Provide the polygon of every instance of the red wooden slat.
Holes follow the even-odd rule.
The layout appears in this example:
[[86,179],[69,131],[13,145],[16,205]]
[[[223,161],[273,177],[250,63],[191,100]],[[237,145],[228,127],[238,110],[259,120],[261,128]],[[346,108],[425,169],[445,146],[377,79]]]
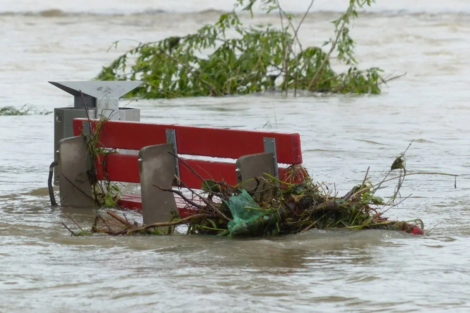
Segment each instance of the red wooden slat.
[[[112,181],[135,183],[140,183],[140,179],[138,157],[134,155],[111,154],[105,157],[101,157],[100,163],[96,163],[99,180],[108,179]],[[212,179],[218,181],[224,181],[231,185],[237,184],[236,172],[236,167],[235,163],[221,162],[215,162],[200,160],[188,159],[184,159],[187,164],[191,167],[204,179]],[[180,178],[188,187],[196,189],[200,189],[202,184],[201,180],[193,173],[179,160]],[[286,168],[280,167],[279,172],[281,180],[286,180],[287,173]],[[107,172],[108,177],[104,177],[103,172],[103,168],[105,173]]]
[[[200,160],[186,159],[185,162],[192,168],[204,179],[212,179],[216,181],[224,181],[230,185],[237,185],[236,168],[235,163],[217,162],[204,161]],[[180,161],[179,164],[180,174],[180,178],[182,182],[183,182],[191,188],[201,189],[202,183],[201,179],[199,178],[192,172]]]
[[[196,127],[142,123],[138,122],[114,121],[109,121],[102,126],[100,140],[104,147],[123,149],[138,150],[146,146],[166,143],[166,129],[175,129],[178,153],[182,154],[206,156],[236,159],[244,155],[264,152],[263,138],[268,137],[276,139],[278,162],[289,164],[302,164],[300,137],[298,133],[280,133],[268,132]],[[74,135],[80,135],[82,124],[87,119],[74,119]]]
[[[102,155],[100,159],[101,164],[96,161],[97,175],[99,180],[108,179],[112,181],[123,182],[136,183],[140,183],[140,179],[138,159],[136,155],[113,154],[103,157]],[[109,175],[104,178],[103,171]]]
[[[127,155],[113,154],[105,157],[101,157],[101,164],[96,163],[98,174],[98,179],[105,179],[103,172],[103,168],[108,174],[107,180],[121,182],[140,183],[140,179],[138,157],[134,155]],[[205,179],[213,179],[219,181],[224,181],[234,186],[237,182],[235,171],[236,169],[235,163],[217,162],[213,162],[201,160],[185,159],[185,162],[195,170],[199,175]],[[179,160],[180,174],[180,178],[185,184],[191,188],[200,189],[202,183],[200,179],[194,174]]]
[[118,199],[118,205],[124,208],[141,211],[142,210],[142,206],[141,197],[136,195],[123,195],[119,201]]

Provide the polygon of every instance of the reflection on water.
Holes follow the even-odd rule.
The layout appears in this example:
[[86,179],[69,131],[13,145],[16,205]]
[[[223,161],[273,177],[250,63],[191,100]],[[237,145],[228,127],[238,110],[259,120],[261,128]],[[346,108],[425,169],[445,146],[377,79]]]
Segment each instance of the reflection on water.
[[[89,227],[100,210],[50,207],[46,186],[49,165],[53,157],[53,122],[51,116],[0,117],[0,312],[32,312],[48,310],[53,312],[128,311],[220,312],[273,311],[323,312],[328,311],[468,311],[468,301],[470,214],[468,210],[469,125],[468,86],[469,15],[465,11],[466,2],[453,0],[445,6],[463,7],[462,13],[368,14],[358,20],[353,31],[358,43],[357,56],[362,66],[380,66],[389,74],[408,74],[388,85],[381,96],[306,96],[295,98],[273,93],[240,97],[137,101],[128,105],[142,109],[142,121],[296,132],[301,134],[305,166],[317,180],[326,182],[343,194],[362,179],[369,165],[373,181],[381,180],[396,156],[415,140],[408,154],[408,169],[460,174],[455,190],[453,178],[440,176],[412,176],[406,180],[403,196],[412,195],[405,203],[387,213],[391,220],[421,218],[432,232],[429,237],[419,238],[405,234],[379,231],[315,231],[279,238],[232,239],[192,236],[119,238],[102,236],[72,238],[62,226],[62,221],[74,227],[70,217],[83,227]],[[72,99],[48,84],[48,80],[83,80],[93,78],[99,68],[136,43],[124,41],[116,51],[105,52],[113,40],[128,38],[146,41],[189,32],[216,18],[218,12],[120,16],[66,15],[50,11],[47,17],[32,15],[0,15],[0,31],[4,45],[0,45],[1,105],[21,106],[28,103],[51,110],[55,107],[72,105]],[[309,44],[321,44],[330,34],[332,13],[314,13],[306,19],[300,38]],[[407,6],[416,11],[428,4],[430,12],[442,8],[442,1],[379,2],[380,6],[398,11]],[[40,1],[37,10],[55,9],[68,10],[71,2],[56,3]],[[33,2],[7,2],[8,6],[22,11]],[[134,212],[127,212],[128,218],[141,222],[141,217]],[[256,22],[277,22],[275,18],[261,17]],[[148,6],[141,1],[134,3],[141,11]],[[393,191],[393,185],[380,192],[387,196]],[[116,5],[116,11],[131,2],[123,1]]]

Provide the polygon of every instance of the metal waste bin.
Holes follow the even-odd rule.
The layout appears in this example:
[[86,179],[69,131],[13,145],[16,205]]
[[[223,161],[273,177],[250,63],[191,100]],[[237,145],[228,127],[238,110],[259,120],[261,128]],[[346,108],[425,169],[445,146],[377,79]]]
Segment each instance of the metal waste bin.
[[[58,142],[63,139],[74,136],[73,131],[73,119],[81,118],[99,119],[104,116],[110,120],[140,121],[140,110],[135,108],[119,107],[119,98],[123,96],[143,83],[139,81],[72,81],[70,82],[48,82],[53,85],[74,96],[74,106],[70,107],[54,108],[54,160],[58,161]],[[54,185],[58,185],[59,181],[59,175],[58,170],[54,170]]]

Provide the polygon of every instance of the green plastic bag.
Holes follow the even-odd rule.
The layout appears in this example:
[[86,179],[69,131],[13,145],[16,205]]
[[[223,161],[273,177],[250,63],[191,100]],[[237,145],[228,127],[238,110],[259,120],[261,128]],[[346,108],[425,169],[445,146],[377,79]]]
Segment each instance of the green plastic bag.
[[265,226],[270,217],[268,216],[271,212],[269,210],[265,210],[259,207],[252,197],[243,189],[240,194],[235,196],[230,197],[229,202],[224,201],[229,208],[234,219],[228,223],[228,229],[230,233],[230,236],[243,235],[261,235]]

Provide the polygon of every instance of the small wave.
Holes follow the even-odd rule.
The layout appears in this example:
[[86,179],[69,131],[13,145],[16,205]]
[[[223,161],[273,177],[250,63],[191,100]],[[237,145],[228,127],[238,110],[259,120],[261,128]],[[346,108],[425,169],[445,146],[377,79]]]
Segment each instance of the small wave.
[[[48,18],[60,17],[81,16],[140,16],[149,15],[172,14],[203,15],[218,15],[231,10],[212,9],[194,10],[171,10],[157,9],[135,10],[114,9],[106,10],[69,11],[58,9],[46,9],[48,10],[30,11],[0,11],[0,16],[34,16]],[[452,10],[452,8],[444,9],[398,9],[394,10],[388,9],[370,9],[361,11],[360,14],[367,16],[385,16],[389,17],[398,16],[424,16],[445,15],[470,16],[470,7],[467,9]],[[336,9],[333,8],[324,10],[311,10],[311,15],[335,15],[344,11],[344,7]],[[291,13],[301,16],[305,13],[301,10],[292,10]],[[262,11],[255,11],[255,15],[263,15]],[[244,12],[240,14],[248,14],[250,13]]]
[[53,10],[47,10],[39,12],[39,15],[43,17],[56,17],[63,16],[64,14],[64,12],[60,10],[56,9],[51,9]]
[[421,138],[417,139],[415,139],[414,142],[419,143],[434,143],[433,141]]
[[163,10],[146,10],[138,12],[129,12],[109,11],[105,12],[95,11],[80,11],[76,12],[72,11],[63,11],[59,9],[49,9],[51,10],[33,11],[18,11],[16,12],[12,11],[8,11],[0,12],[0,16],[33,16],[49,18],[58,17],[63,17],[78,16],[76,17],[85,16],[122,16],[126,15],[131,16],[154,15],[163,14],[171,14],[171,12],[167,12]]
[[20,11],[16,12],[10,11],[0,12],[0,16],[33,16],[49,18],[57,17],[84,16],[138,16],[168,14],[178,14],[201,15],[220,15],[226,11],[211,9],[194,12],[175,12],[156,9],[154,10],[146,10],[133,12],[109,11],[104,12],[96,11],[76,11],[78,12],[70,11],[65,11],[58,9],[49,9],[51,10],[36,11]]

